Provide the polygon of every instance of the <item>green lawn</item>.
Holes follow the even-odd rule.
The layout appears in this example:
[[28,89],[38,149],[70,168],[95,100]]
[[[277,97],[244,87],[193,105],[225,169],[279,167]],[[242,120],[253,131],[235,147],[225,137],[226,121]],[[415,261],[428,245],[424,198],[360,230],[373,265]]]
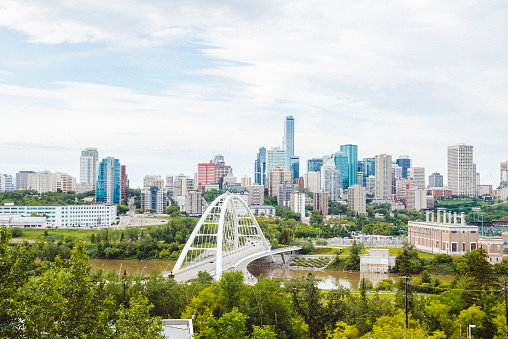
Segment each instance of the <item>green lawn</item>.
[[46,230],[50,236],[55,236],[68,237],[70,236],[75,237],[79,237],[83,239],[87,238],[91,235],[93,231],[87,230],[67,228],[69,229],[28,229],[22,228],[23,234],[18,238],[22,239],[33,240],[41,240],[43,235]]

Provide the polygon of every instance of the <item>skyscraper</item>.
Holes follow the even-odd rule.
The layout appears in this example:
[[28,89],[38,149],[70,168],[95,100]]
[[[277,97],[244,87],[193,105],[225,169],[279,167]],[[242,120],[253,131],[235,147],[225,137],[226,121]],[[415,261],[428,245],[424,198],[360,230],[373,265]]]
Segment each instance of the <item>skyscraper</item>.
[[341,151],[337,152],[332,156],[337,170],[340,171],[340,176],[341,188],[344,190],[348,188],[349,186],[349,179],[348,175],[349,171],[349,163],[347,154]]
[[408,155],[400,155],[398,159],[396,159],[396,164],[400,166],[402,169],[402,178],[407,178],[407,171],[411,166],[411,160]]
[[413,179],[414,183],[416,189],[425,189],[425,169],[421,167],[412,167],[407,170],[407,178],[412,179]]
[[320,171],[322,166],[323,166],[323,159],[321,158],[315,158],[307,160],[307,172],[318,172]]
[[254,179],[255,184],[264,185],[265,185],[266,177],[267,166],[266,149],[265,147],[260,147],[258,152],[257,154],[257,158],[255,162]]
[[206,185],[210,184],[215,182],[216,169],[216,165],[212,163],[199,163],[198,166],[198,190],[204,190]]
[[293,179],[298,179],[300,171],[299,172],[300,167],[299,160],[299,156],[292,156],[291,158],[289,170],[293,172]]
[[375,156],[375,195],[376,199],[385,200],[391,200],[392,184],[392,160],[391,155],[383,154]]
[[289,171],[290,169],[291,168],[285,166],[287,166],[286,157],[286,152],[278,147],[274,147],[271,149],[266,151],[266,173],[270,172],[273,168],[280,167],[281,169]]
[[453,146],[448,146],[448,188],[452,190],[452,195],[457,195],[476,196],[476,167],[473,161],[473,145],[458,144]]
[[359,164],[359,169],[363,174],[363,186],[367,187],[367,178],[375,175],[375,158],[363,158],[363,159]]
[[96,148],[89,147],[81,152],[80,163],[80,183],[82,187],[81,190],[85,191],[94,191],[96,188],[96,184],[98,175],[97,171],[98,167],[98,161],[99,153]]
[[325,192],[329,194],[329,199],[333,201],[339,201],[340,199],[341,188],[340,187],[340,171],[336,169],[334,161],[331,158],[328,162],[321,167],[321,191]]
[[121,165],[121,200],[124,200],[126,197],[126,191],[128,187],[128,176],[126,172],[126,165]]
[[121,196],[121,166],[119,159],[109,156],[101,160],[103,161],[99,164],[98,177],[96,188],[96,202],[107,203],[120,204]]
[[429,177],[429,187],[443,187],[443,177],[440,173],[434,172]]
[[[347,175],[348,179],[348,185],[343,189],[347,189],[350,186],[358,184],[357,183],[358,160],[358,145],[347,144],[347,145],[340,145],[340,151],[346,153],[348,160],[348,171]],[[342,177],[342,171],[341,174]]]
[[507,181],[508,181],[508,161],[506,161],[500,163],[500,182]]
[[284,132],[284,147],[283,147],[286,152],[286,165],[285,169],[290,171],[291,167],[291,159],[294,155],[294,120],[293,116],[287,116],[286,118]]
[[32,173],[36,173],[33,171],[18,171],[20,172],[16,173],[16,189],[19,190],[27,190],[28,188],[28,175]]

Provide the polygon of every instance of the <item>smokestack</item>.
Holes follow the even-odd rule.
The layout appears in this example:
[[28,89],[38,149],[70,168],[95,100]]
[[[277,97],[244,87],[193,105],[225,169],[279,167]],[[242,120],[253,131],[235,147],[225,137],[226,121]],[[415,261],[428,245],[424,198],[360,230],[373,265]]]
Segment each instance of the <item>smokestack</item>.
[[433,211],[431,212],[432,222],[435,222],[435,212]]
[[457,224],[457,212],[454,212],[454,224]]
[[465,213],[463,212],[461,212],[461,225],[464,226],[465,226]]
[[441,221],[441,212],[438,208],[437,215],[437,222],[440,223]]
[[448,217],[448,223],[451,224],[452,222],[452,214],[453,213],[449,212]]
[[428,210],[426,213],[426,222],[429,222],[430,214],[430,213]]

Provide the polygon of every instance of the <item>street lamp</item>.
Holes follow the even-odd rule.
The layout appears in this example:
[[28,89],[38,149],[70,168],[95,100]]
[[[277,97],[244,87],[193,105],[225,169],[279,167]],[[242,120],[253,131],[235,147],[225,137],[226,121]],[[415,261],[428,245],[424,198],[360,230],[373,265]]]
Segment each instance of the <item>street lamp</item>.
[[475,325],[469,324],[469,339],[470,339],[472,338],[471,329],[476,327]]

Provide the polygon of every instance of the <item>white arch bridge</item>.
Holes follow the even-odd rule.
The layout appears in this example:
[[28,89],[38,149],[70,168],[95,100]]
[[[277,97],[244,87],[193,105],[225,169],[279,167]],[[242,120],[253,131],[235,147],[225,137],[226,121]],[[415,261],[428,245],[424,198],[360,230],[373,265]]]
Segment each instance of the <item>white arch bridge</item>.
[[200,219],[188,240],[173,270],[174,278],[180,281],[184,281],[196,278],[199,271],[205,271],[211,274],[216,280],[220,279],[223,271],[232,270],[241,270],[246,278],[251,281],[256,279],[247,271],[247,265],[254,260],[267,256],[273,258],[273,254],[280,254],[284,261],[284,253],[298,251],[302,247],[296,246],[272,250],[247,204],[239,196],[232,194],[223,194],[215,199]]

